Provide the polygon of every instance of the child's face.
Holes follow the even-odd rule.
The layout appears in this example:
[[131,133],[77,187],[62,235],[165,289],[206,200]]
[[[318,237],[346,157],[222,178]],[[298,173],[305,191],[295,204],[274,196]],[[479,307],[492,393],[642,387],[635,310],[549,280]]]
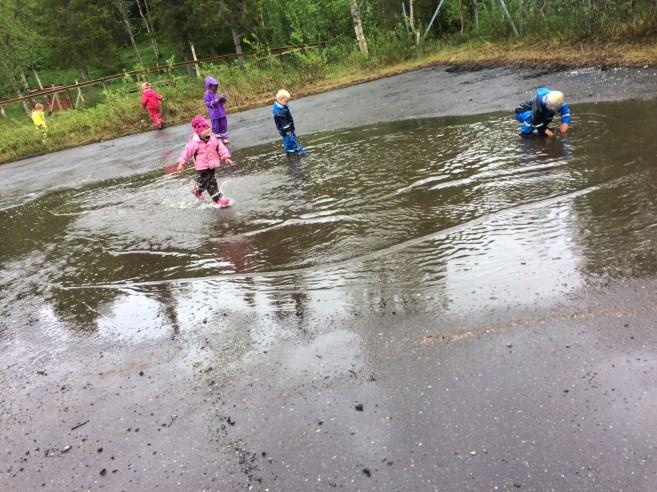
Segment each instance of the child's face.
[[210,87],[209,87],[212,92],[217,92],[218,88],[218,85],[210,85]]
[[290,99],[285,97],[281,97],[280,99],[279,97],[279,103],[283,105],[287,105],[288,104]]
[[211,136],[212,132],[212,128],[208,128],[204,130],[198,135],[202,138],[206,140],[207,139]]

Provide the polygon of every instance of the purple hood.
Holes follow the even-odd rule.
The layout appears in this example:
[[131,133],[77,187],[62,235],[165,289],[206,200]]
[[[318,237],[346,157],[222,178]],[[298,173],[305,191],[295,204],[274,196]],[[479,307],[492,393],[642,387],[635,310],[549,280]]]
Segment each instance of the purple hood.
[[205,80],[206,91],[204,97],[204,103],[208,111],[208,116],[210,120],[226,117],[226,112],[224,106],[224,104],[228,98],[223,94],[219,94],[220,91],[214,92],[209,89],[211,85],[218,85],[218,82],[215,78],[208,76]]
[[207,76],[205,80],[205,86],[208,91],[211,85],[217,85],[218,87],[218,81],[214,78],[210,76]]

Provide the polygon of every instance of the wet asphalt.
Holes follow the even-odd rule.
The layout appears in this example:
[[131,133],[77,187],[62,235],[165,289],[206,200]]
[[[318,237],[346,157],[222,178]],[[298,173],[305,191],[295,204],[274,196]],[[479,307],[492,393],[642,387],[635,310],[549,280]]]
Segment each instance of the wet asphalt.
[[[650,277],[585,285],[559,299],[528,304],[504,298],[504,286],[499,286],[501,300],[471,299],[476,308],[447,313],[416,307],[395,295],[339,308],[307,313],[301,303],[270,313],[222,309],[170,340],[85,338],[84,330],[70,332],[24,313],[18,326],[1,325],[0,490],[231,490],[644,491],[654,491],[657,477],[655,426],[657,419],[657,355],[655,279]],[[571,103],[653,98],[657,93],[656,70],[580,70],[549,73],[511,67],[459,73],[436,67],[293,101],[296,125],[306,133],[349,128],[401,119],[508,111],[536,85],[547,84],[563,90]],[[175,160],[188,134],[187,126],[178,126],[0,166],[0,196],[5,207],[58,188],[74,188],[106,179],[143,174]],[[276,142],[268,107],[232,115],[234,149]],[[239,333],[254,333],[273,339],[252,349]],[[271,315],[290,331],[268,335]],[[234,338],[213,337],[228,322]],[[23,335],[2,337],[13,331]]]

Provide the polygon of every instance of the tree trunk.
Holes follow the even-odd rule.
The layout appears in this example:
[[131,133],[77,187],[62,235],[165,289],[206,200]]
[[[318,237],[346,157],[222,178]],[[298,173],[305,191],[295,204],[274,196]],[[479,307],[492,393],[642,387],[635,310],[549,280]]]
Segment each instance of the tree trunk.
[[230,27],[235,47],[235,51],[238,56],[238,60],[240,67],[240,69],[244,70],[244,57],[242,54],[243,52],[240,37],[238,32],[234,25]]
[[41,81],[39,76],[38,73],[34,67],[33,66],[32,70],[40,90],[43,90],[44,88]]
[[479,32],[479,22],[478,7],[477,0],[472,0],[473,3],[474,17],[475,28],[476,32]]
[[147,0],[143,0],[144,2],[144,10],[142,10],[141,1],[137,0],[137,4],[140,15],[141,16],[147,31],[148,36],[151,42],[152,47],[155,57],[157,66],[160,66],[160,60],[161,56],[158,43],[155,37],[155,33],[151,22],[149,21],[150,13],[148,6]]
[[415,41],[416,45],[419,45],[420,37],[419,29],[418,31],[415,26],[414,11],[414,0],[409,0],[409,20],[411,32],[412,32],[415,38]]
[[140,53],[135,40],[134,35],[130,21],[127,7],[124,0],[115,0],[115,5],[121,16],[121,22],[125,30],[129,37],[132,46],[135,52],[136,57],[138,62],[140,66],[144,66],[143,60]]
[[235,47],[235,52],[238,56],[238,60],[240,69],[244,70],[244,58],[242,55],[243,51],[240,38],[239,31],[240,20],[241,20],[243,13],[243,3],[241,0],[236,7],[232,12],[230,16],[230,27],[234,45]]
[[463,34],[464,30],[464,25],[463,6],[463,0],[459,0],[459,9],[460,29],[460,34]]
[[[23,94],[21,92],[20,87],[18,83],[13,75],[10,75],[10,79],[12,84],[14,87],[17,97],[23,97]],[[22,100],[21,103],[25,113],[29,118],[31,114],[31,109],[28,105],[26,100]]]
[[[183,61],[188,61],[192,60],[192,56],[188,46],[187,45],[183,45],[181,49],[182,57],[183,57]],[[186,65],[185,68],[190,78],[196,78],[196,73],[193,66],[191,65]]]
[[519,0],[519,18],[520,16],[519,25],[519,31],[521,36],[525,35],[524,34],[524,11],[523,0]]
[[129,19],[126,18],[124,21],[125,28],[128,35],[129,35],[130,41],[133,47],[138,62],[141,67],[144,67],[144,63],[140,53],[133,34]]
[[[22,100],[21,103],[25,113],[29,118],[31,114],[31,111],[28,104],[26,100]],[[16,93],[17,97],[23,97],[23,94],[19,91],[21,90],[16,89]]]
[[358,0],[351,0],[351,14],[353,21],[356,38],[361,52],[367,55],[368,53],[368,48],[367,41],[364,35],[360,13],[360,10],[358,4]]
[[[198,60],[195,49],[194,45],[190,41],[190,47],[193,59],[196,62]],[[198,63],[195,63],[194,65],[196,76],[196,77],[200,78],[201,76],[200,69]]]
[[503,10],[503,11],[509,22],[513,32],[516,37],[519,37],[519,34],[514,22],[508,10],[505,0],[499,0],[499,2]]
[[[24,88],[25,95],[28,96],[29,103],[32,108],[33,108],[35,103],[30,94],[30,87],[24,72],[20,71],[20,77],[22,84]],[[30,111],[29,110],[28,114],[32,112]]]
[[437,17],[444,2],[444,0],[440,0],[437,6],[427,27],[425,31],[422,39],[426,38],[426,37],[431,29],[434,22]]
[[402,1],[402,14],[407,34],[410,34],[410,28],[408,18],[406,11],[405,5],[405,1]]

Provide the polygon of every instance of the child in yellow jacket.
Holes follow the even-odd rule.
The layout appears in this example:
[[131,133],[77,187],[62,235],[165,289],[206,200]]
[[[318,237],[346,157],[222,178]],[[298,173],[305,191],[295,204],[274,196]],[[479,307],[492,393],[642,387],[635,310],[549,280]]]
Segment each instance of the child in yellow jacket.
[[47,127],[45,118],[44,107],[42,103],[37,103],[34,107],[31,114],[31,118],[34,124],[37,128],[41,130],[45,133],[47,131]]

